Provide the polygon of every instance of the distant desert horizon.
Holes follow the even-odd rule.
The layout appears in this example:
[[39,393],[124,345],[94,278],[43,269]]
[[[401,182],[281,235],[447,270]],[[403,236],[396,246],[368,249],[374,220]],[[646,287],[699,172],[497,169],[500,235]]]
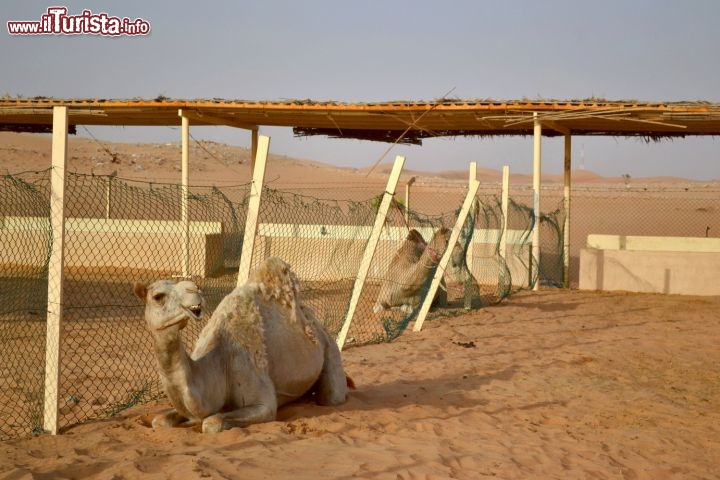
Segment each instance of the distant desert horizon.
[[[181,142],[154,143],[115,142],[70,135],[68,143],[68,171],[81,174],[114,175],[127,180],[180,183],[180,170]],[[392,154],[377,166],[357,168],[337,166],[311,159],[303,159],[274,153],[270,147],[265,180],[279,189],[292,187],[315,189],[322,185],[333,185],[349,183],[359,186],[384,185],[392,166]],[[211,141],[193,140],[190,145],[190,184],[199,186],[212,185],[235,185],[250,182],[250,148]],[[51,135],[22,133],[0,132],[0,167],[4,173],[15,174],[26,171],[38,171],[51,167]],[[663,185],[674,186],[720,184],[720,178],[700,180],[671,176],[646,176],[640,177],[604,176],[590,170],[575,168],[571,171],[572,185],[611,186]],[[398,185],[404,185],[412,177],[416,178],[415,185],[466,184],[469,178],[469,163],[468,170],[452,170],[428,171],[409,168],[404,169]],[[503,171],[477,166],[477,177],[481,183],[501,184]],[[510,185],[532,185],[532,172],[516,172],[510,171]],[[543,185],[563,185],[564,172],[543,172],[541,178]]]

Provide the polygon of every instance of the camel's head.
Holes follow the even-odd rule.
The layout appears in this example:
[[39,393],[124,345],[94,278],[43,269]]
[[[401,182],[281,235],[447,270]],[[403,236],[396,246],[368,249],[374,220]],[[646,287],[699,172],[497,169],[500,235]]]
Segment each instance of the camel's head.
[[423,250],[427,245],[424,239],[420,233],[415,229],[411,229],[408,234],[407,239],[411,241],[417,245],[422,247]]
[[465,252],[462,246],[458,240],[453,248],[451,257],[450,262],[450,266],[454,268],[461,268],[465,263]]
[[134,293],[146,304],[145,317],[148,327],[152,331],[161,331],[177,325],[179,330],[186,326],[189,319],[200,320],[202,316],[204,304],[204,299],[197,285],[191,281],[183,281],[177,282],[170,280],[159,280],[147,286],[137,282],[134,287]]
[[436,231],[427,246],[426,251],[428,252],[433,263],[437,264],[447,248],[452,230],[444,227]]

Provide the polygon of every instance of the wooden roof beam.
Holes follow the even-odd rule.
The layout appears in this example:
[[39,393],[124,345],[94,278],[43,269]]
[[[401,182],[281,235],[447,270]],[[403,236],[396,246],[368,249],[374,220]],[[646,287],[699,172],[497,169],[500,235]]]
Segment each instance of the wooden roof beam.
[[211,114],[197,110],[181,109],[181,115],[191,120],[205,124],[228,126],[250,130],[256,130],[258,125],[253,125],[237,121],[228,117]]
[[571,131],[569,128],[562,125],[554,121],[547,121],[540,120],[541,125],[548,128],[556,131],[564,135],[571,135]]

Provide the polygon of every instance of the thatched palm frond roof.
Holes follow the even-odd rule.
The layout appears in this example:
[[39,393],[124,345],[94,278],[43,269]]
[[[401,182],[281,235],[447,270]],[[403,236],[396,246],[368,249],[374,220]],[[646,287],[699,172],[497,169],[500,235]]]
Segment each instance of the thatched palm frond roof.
[[291,126],[297,136],[322,135],[340,138],[349,138],[420,144],[423,138],[438,136],[464,136],[531,135],[536,117],[543,128],[543,136],[570,135],[636,136],[652,139],[701,135],[720,135],[720,104],[702,101],[674,102],[643,102],[632,100],[609,100],[593,98],[580,100],[475,100],[441,99],[430,101],[400,101],[353,103],[309,100],[255,101],[218,99],[172,99],[161,96],[153,99],[65,99],[41,97],[27,98],[0,98],[0,130],[21,131],[49,131],[52,123],[52,106],[68,106],[70,125],[140,125],[155,126],[180,125],[179,109],[190,118],[191,125],[226,125],[244,128],[256,128],[260,126]]

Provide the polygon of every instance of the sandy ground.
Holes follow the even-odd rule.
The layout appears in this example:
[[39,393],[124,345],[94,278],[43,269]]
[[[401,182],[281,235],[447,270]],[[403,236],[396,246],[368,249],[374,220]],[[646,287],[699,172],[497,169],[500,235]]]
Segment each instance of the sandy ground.
[[98,478],[107,479],[253,478],[336,479],[365,478],[411,479],[450,478],[535,478],[700,479],[719,478],[720,449],[720,298],[549,290],[517,294],[501,304],[470,313],[426,322],[421,332],[406,331],[395,343],[349,348],[343,352],[346,368],[359,387],[341,407],[320,407],[310,403],[296,403],[281,409],[277,421],[208,435],[191,428],[154,430],[148,425],[153,415],[169,406],[166,400],[126,411],[121,417],[75,426],[62,435],[13,440],[0,444],[0,479]]
[[[149,425],[153,415],[169,407],[166,399],[131,409],[112,419],[78,425],[60,434],[0,442],[0,480],[84,478],[110,479],[261,478],[372,478],[405,479],[456,478],[536,478],[701,479],[720,478],[720,297],[695,297],[546,290],[518,294],[497,305],[454,317],[441,317],[425,323],[422,333],[407,331],[394,343],[347,348],[344,353],[346,368],[358,386],[344,406],[330,408],[301,402],[282,408],[277,421],[205,436],[194,429],[153,430]],[[587,233],[652,233],[656,225],[677,225],[684,235],[718,235],[717,179],[706,184],[675,179],[634,179],[631,191],[618,179],[598,177],[590,172],[574,172],[573,179],[589,191],[575,190],[572,248],[580,248]],[[121,178],[179,183],[180,145],[102,144],[72,137],[69,147],[69,171],[106,175],[116,171]],[[364,199],[384,188],[389,167],[383,164],[373,174],[271,155],[266,177],[272,186],[323,198]],[[250,179],[248,149],[205,142],[191,146],[191,184],[241,185]],[[0,175],[50,167],[50,137],[0,133]],[[417,174],[416,207],[437,206],[430,200],[421,204],[423,188],[462,192],[467,172],[429,174],[407,171],[400,184]],[[685,192],[695,200],[667,208],[667,190]],[[638,197],[649,214],[620,223],[616,213],[639,210]],[[480,171],[481,181],[499,191],[500,172]],[[616,192],[611,201],[595,198],[594,188]],[[529,177],[518,175],[512,181],[529,183]],[[557,186],[562,177],[546,177]]]

